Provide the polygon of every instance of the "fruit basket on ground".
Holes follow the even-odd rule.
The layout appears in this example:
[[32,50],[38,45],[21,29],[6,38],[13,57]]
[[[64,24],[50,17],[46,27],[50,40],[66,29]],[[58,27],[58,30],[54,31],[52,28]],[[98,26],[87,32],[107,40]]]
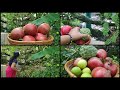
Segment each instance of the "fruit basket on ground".
[[[72,73],[71,70],[74,66],[73,63],[74,65],[74,60],[70,60],[68,61],[67,61],[65,65],[64,66],[64,67],[66,71],[69,75],[69,76],[73,78],[77,78],[77,76]],[[114,75],[115,78],[120,77],[120,72],[119,71],[120,67],[119,64],[115,63],[117,66],[117,72],[115,76]],[[113,61],[113,63],[114,63],[114,62]]]
[[54,38],[53,36],[49,34],[50,28],[49,24],[45,23],[43,23],[37,27],[37,26],[31,23],[27,23],[29,24],[24,25],[26,26],[14,28],[11,32],[11,33],[8,34],[7,38],[10,44],[15,45],[51,45],[53,42]]

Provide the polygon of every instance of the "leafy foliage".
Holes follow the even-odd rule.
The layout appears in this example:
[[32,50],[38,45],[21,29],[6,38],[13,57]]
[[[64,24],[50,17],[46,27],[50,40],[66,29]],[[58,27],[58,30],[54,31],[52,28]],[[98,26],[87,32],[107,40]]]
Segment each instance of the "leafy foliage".
[[54,55],[52,54],[56,55],[54,54],[59,54],[59,47],[50,47],[46,49],[44,49],[44,50],[34,54],[30,57],[32,60],[35,60],[42,57],[46,55]]
[[108,45],[112,43],[114,43],[115,44],[119,34],[119,33],[118,29],[116,32],[114,32],[112,36],[105,41],[106,45]]
[[108,36],[109,29],[109,25],[106,21],[103,25],[103,27],[104,27],[102,31],[104,36]]
[[108,19],[111,18],[112,14],[113,13],[104,13],[104,17]]
[[[114,28],[115,26],[115,29],[111,36],[105,41],[106,45],[108,45],[112,43],[114,43],[114,45],[117,41],[118,38],[119,40],[119,16],[118,15],[120,14],[116,13],[111,14],[113,15],[109,14],[106,14],[105,16],[112,19],[112,20],[115,24]],[[103,32],[104,35],[108,35],[109,26],[107,24],[105,25],[103,24],[104,29]],[[118,42],[119,42],[119,41],[118,40]]]
[[57,13],[48,13],[47,15],[43,16],[42,17],[37,19],[31,22],[34,24],[39,25],[43,23],[49,23],[50,24],[54,22],[59,20],[60,18],[59,14]]

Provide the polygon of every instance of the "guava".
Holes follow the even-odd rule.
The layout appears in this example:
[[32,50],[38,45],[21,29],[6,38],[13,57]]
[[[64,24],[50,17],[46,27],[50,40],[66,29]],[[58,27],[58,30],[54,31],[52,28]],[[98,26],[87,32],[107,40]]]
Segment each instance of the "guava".
[[71,70],[71,71],[74,75],[79,76],[81,73],[81,69],[80,68],[76,66],[77,67],[73,67]]
[[91,73],[91,72],[90,68],[87,67],[83,69],[82,72],[83,73]]
[[84,73],[80,76],[83,78],[91,78],[93,76],[89,73]]
[[83,59],[82,59],[78,62],[77,66],[82,69],[84,69],[87,65],[87,61]]

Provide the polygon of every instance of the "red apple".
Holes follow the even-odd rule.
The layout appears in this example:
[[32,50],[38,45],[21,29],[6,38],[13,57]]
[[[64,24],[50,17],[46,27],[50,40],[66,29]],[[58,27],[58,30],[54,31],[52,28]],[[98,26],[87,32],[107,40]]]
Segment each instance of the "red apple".
[[50,29],[50,25],[46,23],[42,23],[41,26],[40,24],[37,30],[38,30],[38,33],[41,33],[45,35],[49,33]]
[[33,24],[29,23],[30,24],[26,24],[23,28],[25,34],[28,35],[35,36],[37,33],[37,26]]
[[74,42],[78,45],[82,45],[85,44],[85,41],[81,39]]
[[22,28],[23,27],[20,27],[13,29],[11,32],[10,38],[16,40],[18,40],[24,37],[24,32]]
[[93,57],[89,59],[88,62],[88,66],[91,70],[95,68],[96,67],[103,67],[103,65],[102,61],[98,58],[97,57]]
[[37,36],[36,34],[35,38],[37,41],[47,40],[47,36],[41,33],[37,33]]
[[107,53],[104,49],[100,49],[97,51],[97,55],[95,55],[99,58],[104,59],[107,57]]
[[112,63],[113,62],[105,62],[104,65],[105,68],[111,71],[111,76],[114,77],[116,75],[117,71],[117,65]]
[[23,41],[36,41],[34,37],[29,35],[25,35],[23,38]]
[[93,78],[94,77],[97,78],[101,78],[108,77],[106,78],[111,77],[111,75],[110,71],[106,69],[103,67],[97,67],[93,69],[91,74]]
[[67,35],[70,31],[72,28],[72,27],[68,25],[63,25],[65,26],[61,26],[61,35]]

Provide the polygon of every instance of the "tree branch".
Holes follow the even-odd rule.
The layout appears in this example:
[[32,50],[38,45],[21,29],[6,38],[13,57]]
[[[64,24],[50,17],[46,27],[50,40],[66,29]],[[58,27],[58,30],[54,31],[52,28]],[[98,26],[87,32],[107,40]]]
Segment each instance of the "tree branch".
[[[86,23],[91,24],[101,25],[107,21],[94,21],[83,15],[75,13],[72,14],[74,19],[75,18],[76,18],[84,22],[88,22]],[[110,26],[114,26],[116,24],[114,23],[109,23]]]

